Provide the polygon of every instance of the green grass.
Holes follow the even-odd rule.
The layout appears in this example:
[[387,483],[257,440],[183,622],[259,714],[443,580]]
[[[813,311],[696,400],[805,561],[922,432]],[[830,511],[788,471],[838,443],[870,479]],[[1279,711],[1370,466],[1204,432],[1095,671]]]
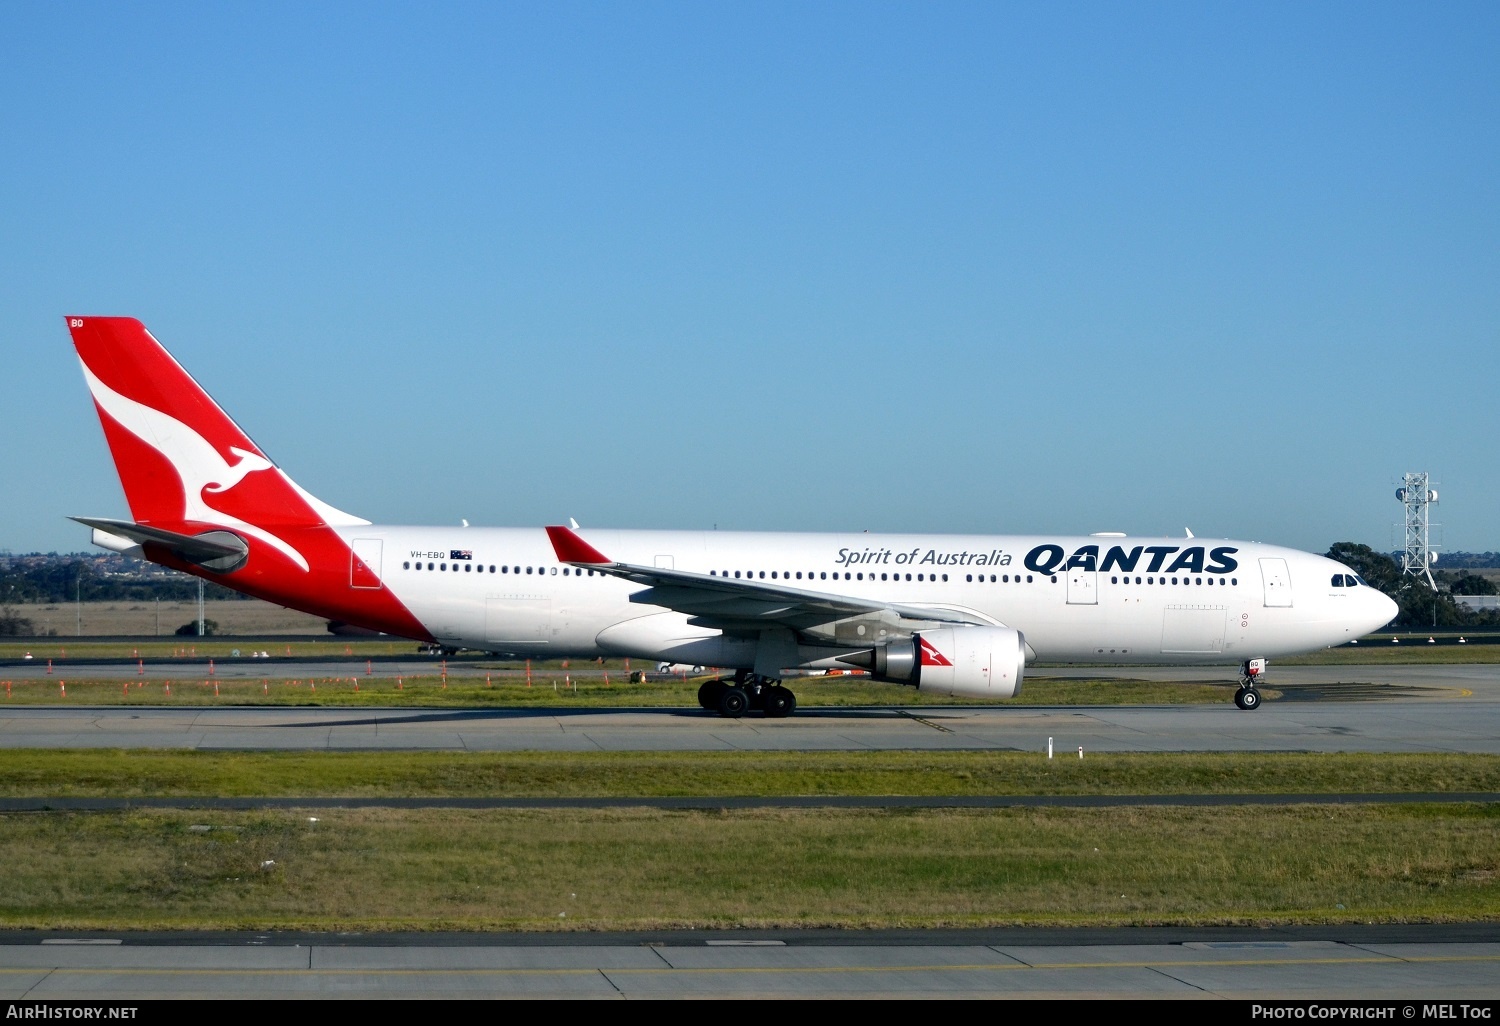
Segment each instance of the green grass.
[[734,752],[378,752],[253,752],[0,749],[0,795],[32,797],[256,796],[647,797],[679,796],[870,795],[962,796],[966,795],[1500,792],[1500,755],[1321,753],[1101,753],[1049,760],[1041,753],[976,751]]
[[1482,920],[1500,918],[1500,807],[1456,804],[1433,806],[976,810],[667,812],[654,810],[447,811],[341,810],[216,813],[167,811],[0,816],[0,863],[6,867],[0,924],[13,928],[66,929],[607,930],[677,927],[966,927],[1017,924],[1243,924]]
[[1398,645],[1379,641],[1353,646],[1345,646],[1300,656],[1280,658],[1273,661],[1273,666],[1306,665],[1421,665],[1490,664],[1500,662],[1500,645],[1490,644],[1460,645],[1427,645],[1424,637],[1417,639],[1405,639]]

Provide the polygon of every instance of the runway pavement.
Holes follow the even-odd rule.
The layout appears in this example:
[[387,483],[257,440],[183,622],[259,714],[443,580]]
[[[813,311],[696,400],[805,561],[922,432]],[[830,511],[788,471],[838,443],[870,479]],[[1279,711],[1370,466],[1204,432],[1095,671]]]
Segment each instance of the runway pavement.
[[0,747],[70,747],[318,750],[762,750],[973,749],[1043,751],[1050,736],[1058,753],[1132,751],[1500,752],[1500,665],[1431,667],[1316,667],[1288,669],[1277,683],[1288,696],[1248,713],[1231,705],[1051,707],[1024,706],[804,708],[783,721],[752,715],[733,721],[699,709],[465,709],[257,707],[0,707]]
[[947,931],[835,936],[828,931],[584,936],[398,936],[379,937],[222,935],[199,938],[107,935],[26,937],[10,934],[0,945],[0,999],[15,1001],[124,1001],[166,998],[447,998],[1042,997],[1246,998],[1491,1001],[1500,996],[1500,939],[1492,925],[1472,927],[1305,928],[1295,929]]

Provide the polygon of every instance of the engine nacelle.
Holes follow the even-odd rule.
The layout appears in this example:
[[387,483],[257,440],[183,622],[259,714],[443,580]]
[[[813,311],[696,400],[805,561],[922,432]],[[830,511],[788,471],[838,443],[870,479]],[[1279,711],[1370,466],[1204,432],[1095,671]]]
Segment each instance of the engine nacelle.
[[1014,697],[1020,691],[1025,665],[1025,642],[1022,634],[1010,627],[963,626],[922,631],[911,638],[868,651],[862,658],[840,657],[842,661],[868,666],[876,678],[915,685],[921,690],[963,697],[1001,699]]

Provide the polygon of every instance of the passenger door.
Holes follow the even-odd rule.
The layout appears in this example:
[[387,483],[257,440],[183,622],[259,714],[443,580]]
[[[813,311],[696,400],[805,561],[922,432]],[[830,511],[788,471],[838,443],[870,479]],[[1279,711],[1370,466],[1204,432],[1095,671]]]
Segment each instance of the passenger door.
[[1067,571],[1067,604],[1097,604],[1097,571],[1074,568]]
[[1264,588],[1264,606],[1269,607],[1291,607],[1293,603],[1289,572],[1286,560],[1278,557],[1259,558]]

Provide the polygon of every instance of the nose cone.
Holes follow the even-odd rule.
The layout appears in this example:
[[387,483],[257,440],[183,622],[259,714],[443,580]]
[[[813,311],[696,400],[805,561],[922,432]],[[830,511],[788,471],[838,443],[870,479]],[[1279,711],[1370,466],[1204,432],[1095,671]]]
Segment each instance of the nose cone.
[[1373,588],[1368,588],[1364,597],[1369,613],[1368,625],[1363,627],[1363,632],[1368,633],[1379,629],[1392,621],[1399,612],[1399,607],[1395,601],[1381,592]]

